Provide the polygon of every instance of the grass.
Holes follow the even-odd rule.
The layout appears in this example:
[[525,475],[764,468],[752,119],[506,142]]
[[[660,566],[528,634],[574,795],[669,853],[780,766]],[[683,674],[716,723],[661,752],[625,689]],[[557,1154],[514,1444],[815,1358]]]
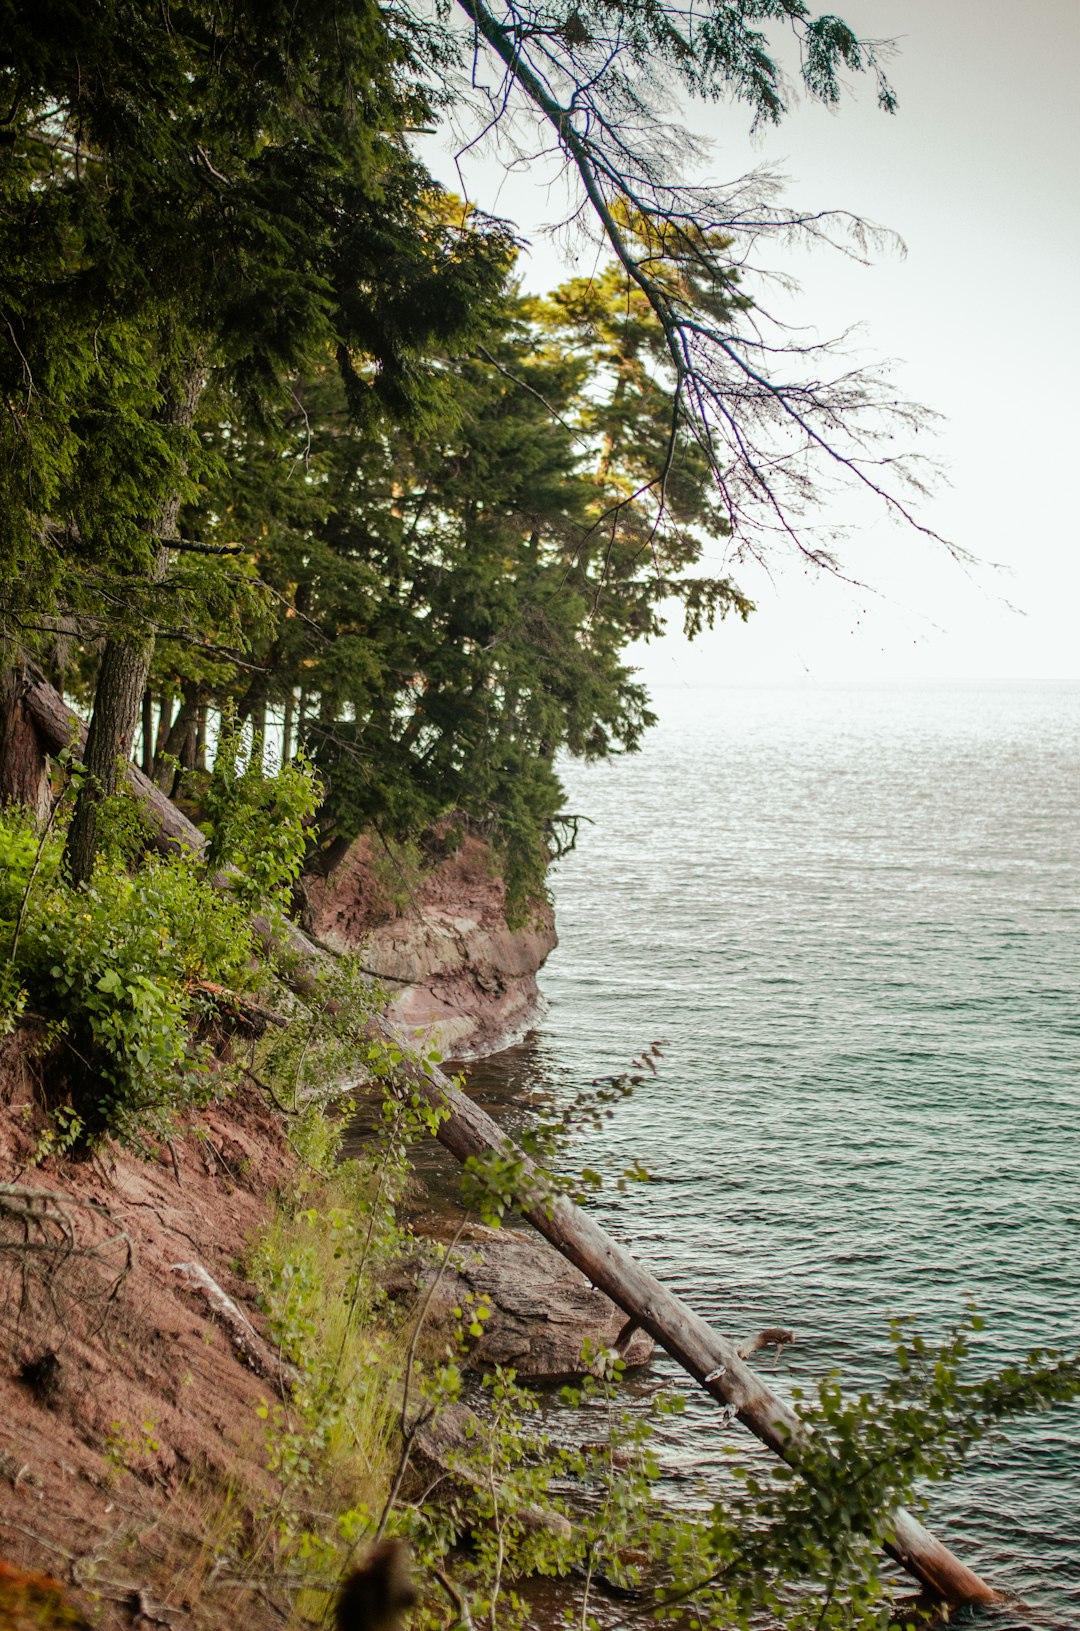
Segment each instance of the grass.
[[276,1568],[295,1579],[310,1577],[310,1588],[299,1584],[293,1606],[298,1617],[319,1623],[325,1612],[326,1594],[375,1530],[394,1479],[400,1451],[400,1388],[410,1330],[383,1293],[380,1274],[405,1240],[393,1216],[392,1189],[372,1166],[352,1161],[335,1164],[325,1118],[312,1111],[310,1127],[297,1140],[318,1158],[318,1164],[304,1164],[290,1193],[280,1197],[271,1222],[254,1247],[245,1269],[261,1293],[270,1335],[299,1373],[289,1401],[266,1402],[262,1410],[269,1468],[281,1483],[277,1504],[261,1515],[261,1536],[251,1563],[262,1567],[273,1556]]

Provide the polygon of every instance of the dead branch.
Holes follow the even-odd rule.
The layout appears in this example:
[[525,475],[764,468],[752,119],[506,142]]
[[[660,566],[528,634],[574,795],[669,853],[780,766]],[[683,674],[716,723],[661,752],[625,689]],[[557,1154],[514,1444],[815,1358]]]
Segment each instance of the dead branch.
[[[8,1305],[15,1308],[17,1322],[25,1315],[39,1316],[45,1303],[63,1331],[72,1307],[98,1305],[102,1322],[135,1264],[134,1241],[125,1230],[117,1229],[105,1207],[64,1194],[14,1183],[0,1183],[0,1261],[18,1280],[18,1297]],[[110,1231],[102,1238],[86,1237],[90,1219],[106,1223]],[[87,1267],[98,1270],[104,1279],[78,1271]]]
[[784,1346],[793,1344],[796,1340],[794,1333],[786,1328],[773,1327],[765,1329],[743,1339],[735,1344],[736,1351],[741,1359],[746,1359],[756,1352],[763,1348],[776,1345],[776,1363]]
[[224,1291],[200,1263],[190,1262],[172,1265],[172,1270],[188,1288],[198,1293],[225,1327],[235,1347],[256,1373],[271,1381],[283,1396],[289,1395],[297,1380],[297,1372],[293,1366],[281,1358],[259,1334],[239,1307]]

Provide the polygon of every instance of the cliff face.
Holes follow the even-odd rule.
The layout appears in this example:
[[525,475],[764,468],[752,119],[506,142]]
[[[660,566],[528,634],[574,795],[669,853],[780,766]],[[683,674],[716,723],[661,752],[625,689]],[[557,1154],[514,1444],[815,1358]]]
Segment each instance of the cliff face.
[[537,908],[523,927],[511,929],[507,923],[504,886],[492,867],[488,846],[468,835],[457,850],[417,878],[395,875],[367,835],[358,838],[328,878],[304,878],[309,930],[334,949],[357,952],[364,967],[382,980],[390,996],[389,1014],[411,1037],[451,1058],[477,1057],[507,1045],[529,1027],[541,1006],[536,974],[558,941],[549,905]]

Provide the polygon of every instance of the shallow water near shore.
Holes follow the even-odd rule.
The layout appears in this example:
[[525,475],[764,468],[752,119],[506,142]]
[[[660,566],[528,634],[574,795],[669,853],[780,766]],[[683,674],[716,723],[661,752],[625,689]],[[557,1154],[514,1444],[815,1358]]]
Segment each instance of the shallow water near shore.
[[[617,1170],[640,1158],[656,1181],[594,1202],[600,1219],[706,1316],[733,1335],[788,1324],[800,1337],[776,1375],[780,1386],[813,1381],[836,1366],[854,1387],[876,1383],[888,1368],[887,1318],[914,1314],[925,1336],[940,1339],[973,1298],[987,1323],[972,1363],[990,1368],[1037,1346],[1080,1347],[1080,684],[1004,683],[990,685],[666,691],[657,698],[661,721],[640,754],[606,766],[564,766],[570,809],[592,819],[552,878],[561,944],[543,974],[547,1014],[525,1043],[470,1068],[471,1088],[492,1106],[569,1095],[593,1077],[620,1070],[653,1038],[667,1038],[665,1063],[598,1135],[579,1137],[572,1159]],[[998,1631],[1080,1624],[1080,1409],[1067,1407],[1016,1425],[1005,1441],[979,1447],[965,1476],[933,1494],[930,1523],[962,1558],[1026,1604],[984,1617]],[[719,1475],[724,1442],[714,1405],[691,1398],[664,1451],[673,1475]]]

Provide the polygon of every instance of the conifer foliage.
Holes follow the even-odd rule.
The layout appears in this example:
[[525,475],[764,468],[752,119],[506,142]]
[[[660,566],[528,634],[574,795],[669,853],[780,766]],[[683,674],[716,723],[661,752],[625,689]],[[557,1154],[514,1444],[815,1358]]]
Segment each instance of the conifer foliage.
[[195,496],[206,469],[194,420],[211,402],[228,421],[274,433],[294,369],[329,352],[337,357],[354,417],[421,414],[439,401],[439,381],[424,354],[464,329],[505,265],[505,241],[498,231],[455,231],[426,209],[427,177],[409,157],[400,132],[423,114],[406,42],[374,5],[318,2],[302,9],[259,4],[159,6],[120,4],[6,7],[0,197],[5,264],[0,375],[5,407],[0,457],[6,617],[16,630],[74,616],[106,636],[84,784],[68,850],[75,877],[86,877],[94,857],[93,808],[115,783],[117,757],[129,753],[182,504]]
[[[327,792],[319,836],[329,846],[372,824],[390,838],[466,820],[493,839],[518,893],[535,893],[556,839],[562,798],[553,763],[560,748],[593,756],[635,747],[651,715],[623,655],[627,642],[659,631],[667,604],[681,600],[688,632],[748,603],[732,579],[694,570],[707,538],[760,547],[762,529],[808,550],[798,513],[814,503],[814,458],[877,488],[861,426],[874,392],[854,375],[830,384],[769,342],[743,273],[768,230],[826,230],[774,207],[758,184],[721,193],[687,189],[667,175],[682,150],[655,108],[670,75],[696,95],[747,100],[761,119],[779,117],[786,93],[774,46],[780,29],[795,38],[805,87],[834,102],[842,70],[877,72],[883,104],[892,106],[875,49],[795,0],[712,0],[711,5],[485,6],[470,0],[443,14],[357,0],[43,1],[32,9],[0,3],[0,620],[10,662],[31,650],[93,705],[81,787],[66,846],[69,876],[86,881],[98,850],[97,815],[140,731],[143,764],[172,789],[205,758],[208,710],[231,704],[257,731],[277,717],[286,756],[301,742],[320,766]],[[611,264],[539,301],[515,292],[511,230],[442,193],[415,158],[408,135],[451,112],[465,122],[494,64],[496,124],[518,97],[555,135],[612,255]]]

